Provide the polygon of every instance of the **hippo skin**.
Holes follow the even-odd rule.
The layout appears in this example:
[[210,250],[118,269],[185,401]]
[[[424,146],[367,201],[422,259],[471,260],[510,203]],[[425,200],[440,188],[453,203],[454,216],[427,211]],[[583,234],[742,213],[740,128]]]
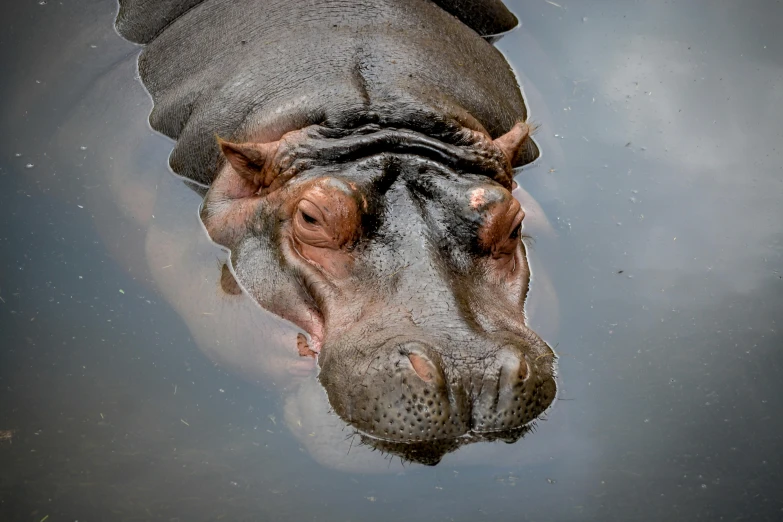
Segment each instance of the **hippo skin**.
[[154,129],[177,141],[169,165],[178,175],[205,188],[200,216],[211,239],[232,252],[226,292],[246,291],[261,306],[302,328],[300,355],[318,357],[319,379],[335,412],[358,431],[365,442],[408,459],[431,464],[463,444],[483,440],[517,441],[552,403],[556,393],[554,352],[525,324],[524,305],[531,277],[521,231],[524,212],[512,195],[514,169],[538,158],[522,94],[507,61],[491,43],[518,22],[499,0],[121,0],[116,26],[123,37],[143,45],[138,71],[155,104],[149,121]]

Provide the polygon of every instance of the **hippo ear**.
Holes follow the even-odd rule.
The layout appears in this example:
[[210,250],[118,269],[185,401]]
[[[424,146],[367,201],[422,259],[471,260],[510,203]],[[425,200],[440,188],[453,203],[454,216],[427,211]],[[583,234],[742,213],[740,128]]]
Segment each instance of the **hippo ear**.
[[531,128],[526,122],[518,122],[510,131],[494,140],[493,142],[496,147],[501,150],[508,159],[512,167],[520,166],[521,161],[524,157],[528,145]]
[[232,143],[217,137],[218,143],[222,153],[237,174],[258,188],[268,187],[274,180],[274,167],[273,160],[279,146],[279,141],[268,143]]

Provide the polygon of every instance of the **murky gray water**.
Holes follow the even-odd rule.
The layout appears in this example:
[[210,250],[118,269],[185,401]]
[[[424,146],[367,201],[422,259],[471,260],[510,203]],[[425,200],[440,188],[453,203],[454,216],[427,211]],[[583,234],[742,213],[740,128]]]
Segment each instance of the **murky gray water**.
[[[543,325],[549,317],[533,314],[531,326],[550,330],[546,339],[558,347],[560,399],[532,435],[515,444],[475,445],[449,455],[437,467],[409,466],[351,444],[351,437],[312,421],[328,408],[315,400],[314,375],[252,383],[211,363],[197,347],[205,340],[238,347],[249,339],[209,339],[213,284],[222,254],[205,239],[196,219],[199,196],[169,174],[165,162],[172,145],[145,124],[152,103],[134,75],[137,50],[111,29],[116,7],[108,1],[32,1],[3,5],[0,20],[0,454],[0,520],[754,520],[783,519],[782,473],[783,341],[783,144],[783,1],[587,2],[508,1],[524,25],[499,43],[524,85],[544,158],[516,178],[540,202],[556,229],[557,238],[538,237],[531,253],[533,268],[550,272],[560,303],[559,330]],[[271,318],[236,322],[237,334],[268,340]],[[176,311],[165,298],[182,294]],[[531,306],[542,298],[534,283]],[[197,317],[196,327],[180,318]]]

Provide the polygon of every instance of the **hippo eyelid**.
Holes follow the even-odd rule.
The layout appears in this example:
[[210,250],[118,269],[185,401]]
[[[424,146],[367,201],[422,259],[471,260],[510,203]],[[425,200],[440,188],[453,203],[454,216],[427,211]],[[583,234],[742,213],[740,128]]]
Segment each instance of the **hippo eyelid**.
[[315,203],[305,198],[299,201],[297,205],[297,209],[306,223],[313,225],[320,224],[324,218],[321,208]]
[[305,221],[310,224],[315,224],[319,221],[317,219],[313,217],[309,214],[304,211],[300,210]]

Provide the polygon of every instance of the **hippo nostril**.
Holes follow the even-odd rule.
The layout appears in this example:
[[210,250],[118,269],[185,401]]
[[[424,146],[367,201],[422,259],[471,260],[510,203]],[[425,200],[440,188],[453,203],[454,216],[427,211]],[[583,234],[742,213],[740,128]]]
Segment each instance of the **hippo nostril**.
[[515,414],[519,406],[519,401],[523,398],[525,383],[531,373],[530,368],[524,357],[516,347],[509,346],[498,354],[494,386],[491,386],[491,393],[487,389],[482,395],[473,414],[477,430],[481,431],[493,426],[498,427],[498,423],[512,425],[522,424],[514,420]]
[[[411,368],[416,375],[426,384],[441,383],[443,378],[439,368],[433,360],[429,357],[428,353],[432,348],[423,343],[417,342],[408,342],[399,346],[399,355],[407,358]],[[424,396],[429,393],[429,389],[425,388],[423,390]]]
[[525,381],[528,377],[530,372],[529,367],[524,357],[509,350],[502,356],[500,364],[500,376],[499,383],[501,387],[508,386],[512,387],[517,383]]
[[408,353],[408,357],[415,372],[422,380],[429,383],[434,380],[437,373],[435,366],[429,359],[424,356],[412,353]]
[[527,379],[530,373],[528,364],[524,358],[520,358],[518,372],[519,380],[523,381]]

